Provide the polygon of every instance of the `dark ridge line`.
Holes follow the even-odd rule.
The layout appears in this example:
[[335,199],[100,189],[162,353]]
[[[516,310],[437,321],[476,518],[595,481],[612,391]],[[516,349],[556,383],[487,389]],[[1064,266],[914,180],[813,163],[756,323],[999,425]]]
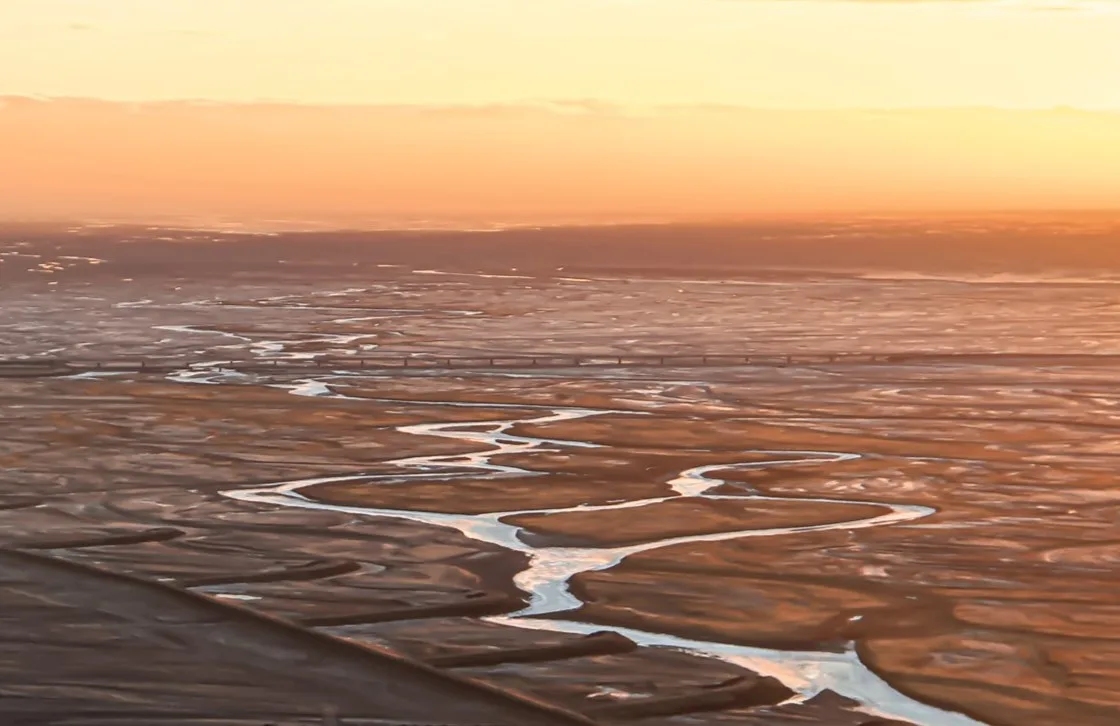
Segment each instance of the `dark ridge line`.
[[268,569],[249,573],[193,577],[171,580],[169,584],[186,588],[248,583],[267,583],[283,581],[299,582],[320,579],[352,573],[361,569],[361,563],[345,560],[328,560],[308,563],[287,568]]
[[466,722],[427,722],[346,715],[333,721],[325,720],[325,716],[293,715],[291,721],[276,721],[274,716],[257,718],[240,716],[231,718],[217,716],[177,718],[162,712],[154,712],[150,715],[137,715],[134,711],[119,717],[111,713],[55,719],[49,722],[50,726],[161,726],[250,726],[502,726],[494,723]]
[[429,657],[423,658],[425,662],[435,667],[446,668],[460,668],[490,666],[515,663],[537,663],[593,656],[625,654],[637,650],[638,646],[633,640],[608,630],[583,636],[573,643],[525,648],[496,649]]
[[797,694],[777,680],[769,676],[755,679],[740,677],[686,694],[664,696],[638,699],[591,707],[584,710],[584,714],[590,717],[612,720],[640,719],[655,716],[668,716],[733,708],[746,708],[776,705]]
[[29,498],[14,497],[8,498],[0,499],[0,511],[8,511],[38,507],[47,500],[33,498]]
[[291,636],[296,641],[361,660],[393,663],[405,671],[413,671],[444,682],[459,689],[489,696],[515,707],[531,710],[540,716],[554,719],[553,723],[563,722],[576,726],[598,726],[594,721],[583,715],[529,695],[460,676],[452,672],[440,670],[391,650],[368,643],[341,638],[302,626],[298,623],[152,580],[37,553],[0,547],[0,556],[21,560],[40,567],[52,568],[86,576],[111,580],[189,602],[202,610],[218,614],[235,622],[249,623]]
[[19,724],[42,726],[155,726],[161,724],[168,726],[336,726],[421,726],[503,726],[495,723],[467,722],[420,721],[382,718],[358,715],[334,716],[334,721],[328,720],[334,715],[327,709],[322,714],[296,713],[277,721],[275,715],[261,716],[239,715],[235,717],[209,716],[189,716],[181,717],[170,715],[163,711],[130,711],[125,714],[109,711],[90,711],[76,715],[52,718],[48,721],[20,721]]
[[524,599],[507,594],[499,593],[476,592],[468,594],[464,600],[452,603],[410,607],[389,610],[360,612],[328,616],[306,617],[295,619],[299,624],[309,628],[330,627],[446,617],[496,615],[507,614],[525,606]]
[[115,534],[107,534],[101,537],[86,539],[64,539],[31,541],[13,544],[16,549],[31,550],[45,550],[74,549],[107,546],[129,545],[173,540],[186,534],[181,530],[168,527],[162,527],[134,532]]

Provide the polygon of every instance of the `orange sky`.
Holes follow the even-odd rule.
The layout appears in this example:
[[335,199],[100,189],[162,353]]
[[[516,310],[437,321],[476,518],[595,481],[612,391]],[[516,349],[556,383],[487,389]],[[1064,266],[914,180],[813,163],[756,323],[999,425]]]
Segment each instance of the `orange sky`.
[[[1120,196],[1120,114],[1120,0],[281,0],[2,0],[0,14],[0,141],[0,214],[10,216],[230,215],[332,219],[463,216],[670,217],[855,210],[1115,206]],[[204,99],[210,105],[167,103],[169,99]]]

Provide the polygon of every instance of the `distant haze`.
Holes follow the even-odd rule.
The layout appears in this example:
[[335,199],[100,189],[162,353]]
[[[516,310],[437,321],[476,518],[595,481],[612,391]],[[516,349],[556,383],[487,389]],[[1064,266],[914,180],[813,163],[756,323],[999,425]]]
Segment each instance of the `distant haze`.
[[534,219],[688,218],[849,211],[1115,208],[1120,197],[1120,114],[1065,110],[756,110],[738,107],[684,106],[638,109],[586,104],[467,106],[320,106],[159,102],[141,103],[0,97],[0,133],[5,171],[0,177],[0,215],[9,217],[209,215],[336,220],[401,216],[421,218]]
[[0,217],[245,223],[403,226],[684,220],[800,214],[1120,208],[1120,0],[0,0]]

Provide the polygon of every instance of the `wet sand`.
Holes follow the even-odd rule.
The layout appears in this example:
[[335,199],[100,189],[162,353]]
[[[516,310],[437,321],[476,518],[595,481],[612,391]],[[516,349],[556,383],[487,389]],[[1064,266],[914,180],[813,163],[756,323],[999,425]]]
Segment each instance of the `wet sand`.
[[644,507],[640,517],[635,517],[633,512],[571,512],[560,514],[540,514],[509,517],[504,521],[520,527],[538,543],[548,546],[616,546],[664,540],[692,534],[712,534],[749,529],[785,529],[861,520],[885,514],[889,509],[865,505],[848,505],[800,504],[796,502],[768,502],[762,503],[677,499]]
[[[875,366],[597,372],[547,369],[530,374],[418,373],[394,377],[330,376],[308,381],[187,371],[166,379],[133,375],[78,380],[14,379],[1,381],[0,508],[3,544],[148,578],[277,617],[329,636],[377,643],[423,659],[507,651],[513,662],[453,669],[591,715],[610,705],[691,703],[643,724],[797,723],[863,726],[891,717],[929,726],[952,723],[1113,726],[1120,711],[1120,655],[1114,646],[1117,507],[1112,436],[1120,428],[1110,369],[995,357],[971,365],[907,362]],[[327,278],[253,279],[236,296],[209,280],[156,269],[124,286],[78,277],[65,297],[32,285],[1,290],[19,344],[42,353],[80,323],[90,336],[68,354],[131,351],[274,357],[355,354],[364,346],[430,351],[667,345],[684,351],[724,340],[729,326],[744,325],[760,348],[881,349],[886,335],[902,346],[1031,351],[1072,346],[1109,353],[1112,293],[1092,286],[1024,290],[927,282],[789,283],[728,289],[674,279],[580,282],[463,276],[453,282],[371,268],[344,274],[338,266]],[[584,635],[610,629],[642,646],[627,652],[526,662],[525,651],[578,647]],[[158,694],[197,672],[172,662],[151,689]],[[1039,339],[1037,326],[1060,309],[1071,333]],[[775,677],[793,697],[764,686]]]
[[353,719],[417,722],[574,725],[591,722],[550,707],[473,684],[370,647],[358,647],[194,595],[46,558],[0,551],[0,613],[5,625],[0,645],[5,652],[0,713],[7,724],[64,724],[74,726],[134,723],[184,723],[192,719],[255,722],[314,723],[331,713]]

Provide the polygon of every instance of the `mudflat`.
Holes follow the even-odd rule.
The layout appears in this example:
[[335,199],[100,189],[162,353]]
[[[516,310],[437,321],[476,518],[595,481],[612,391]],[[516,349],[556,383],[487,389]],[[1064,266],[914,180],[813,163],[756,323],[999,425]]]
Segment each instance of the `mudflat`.
[[[314,265],[295,238],[256,240],[226,265],[168,266],[158,250],[204,242],[88,239],[24,229],[4,259],[68,260],[4,282],[2,343],[16,356],[289,360],[326,355],[653,351],[967,351],[986,354],[979,360],[737,367],[417,371],[392,373],[239,374],[201,366],[159,373],[0,379],[0,536],[6,547],[38,553],[47,562],[0,556],[12,603],[4,612],[15,640],[4,665],[24,690],[0,700],[28,723],[56,723],[71,706],[97,719],[147,709],[166,718],[198,717],[212,700],[230,703],[219,717],[316,719],[325,698],[356,717],[369,715],[374,692],[357,687],[367,666],[331,660],[348,639],[386,648],[524,699],[493,697],[503,705],[538,700],[599,721],[638,719],[650,724],[762,723],[1056,726],[1112,726],[1120,715],[1115,575],[1120,564],[1114,434],[1120,430],[1112,368],[1092,356],[1116,354],[1114,285],[1102,282],[1016,284],[809,274],[716,280],[661,273],[536,270],[380,262],[370,247]],[[300,648],[232,615],[182,616],[172,636],[131,609],[130,637],[114,636],[118,616],[71,598],[49,560],[78,562],[98,573],[121,573],[284,621]],[[55,637],[28,624],[46,599],[79,624]],[[380,678],[441,707],[416,672],[396,663]],[[65,675],[69,696],[52,686],[51,648],[92,654]],[[206,666],[227,657],[225,650],[185,646],[218,633],[243,665],[239,674]],[[179,596],[160,594],[145,613],[180,612]],[[463,703],[491,703],[488,690],[467,685]],[[1039,322],[1061,314],[1062,332],[1040,337]],[[426,717],[401,698],[400,718]],[[133,598],[103,592],[106,609]],[[1082,353],[1057,365],[1046,355]]]
[[4,626],[3,693],[0,709],[6,724],[38,724],[183,723],[217,718],[226,723],[249,722],[321,723],[324,717],[346,713],[349,718],[399,722],[579,724],[585,720],[501,692],[485,690],[370,647],[357,647],[190,595],[51,559],[0,551],[0,602]]

